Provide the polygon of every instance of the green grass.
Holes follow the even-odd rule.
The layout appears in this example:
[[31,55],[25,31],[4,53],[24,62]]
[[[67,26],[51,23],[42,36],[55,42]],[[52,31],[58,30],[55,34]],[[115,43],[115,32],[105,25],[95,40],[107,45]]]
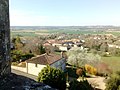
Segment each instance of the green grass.
[[106,32],[96,32],[87,30],[83,31],[85,30],[69,30],[65,29],[67,30],[49,30],[46,32],[44,33],[61,33],[74,34],[104,34]]
[[55,54],[60,55],[61,55],[61,52],[54,52]]
[[74,30],[70,29],[72,30],[68,29],[69,30],[65,29],[66,30],[60,29],[61,30],[58,29],[56,30],[47,30],[43,31],[45,30],[39,31],[37,32],[46,33],[50,33],[48,34],[55,33],[61,33],[74,34],[112,34],[116,36],[120,36],[120,32],[108,32],[98,31],[94,32],[94,30]]
[[120,32],[110,32],[110,34],[112,34],[116,36],[120,36]]
[[120,71],[120,57],[117,57],[113,56],[111,57],[102,57],[102,61],[106,62],[105,63],[109,65],[110,69],[114,71],[112,72],[119,71]]
[[11,32],[11,36],[24,36],[22,37],[26,36],[33,37],[38,36],[33,32]]
[[25,31],[21,32],[11,32],[11,35],[16,36],[18,35],[23,36],[33,36],[31,37],[35,36],[39,36],[36,34],[35,33],[35,32],[38,33],[46,33],[51,34],[56,33],[60,33],[73,34],[112,34],[116,36],[120,36],[120,32],[110,32],[96,31],[96,32],[93,30],[85,30],[87,29],[83,30],[79,30],[69,29],[58,29],[54,30],[53,29],[49,30],[36,30],[38,31],[32,32],[23,32]]

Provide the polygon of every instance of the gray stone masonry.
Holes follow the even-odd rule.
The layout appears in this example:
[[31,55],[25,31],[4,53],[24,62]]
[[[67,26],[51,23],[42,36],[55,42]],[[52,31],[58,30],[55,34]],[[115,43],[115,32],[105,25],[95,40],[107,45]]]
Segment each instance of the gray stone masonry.
[[10,74],[11,70],[10,65],[11,67],[10,54],[10,31],[9,16],[9,0],[0,0],[0,79],[3,75],[4,76],[8,74]]

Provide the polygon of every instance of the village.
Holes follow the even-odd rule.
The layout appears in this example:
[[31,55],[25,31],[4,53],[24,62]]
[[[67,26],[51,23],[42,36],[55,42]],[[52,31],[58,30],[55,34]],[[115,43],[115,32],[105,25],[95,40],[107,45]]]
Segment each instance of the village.
[[[71,74],[76,74],[74,70],[73,70],[69,68],[73,68],[73,66],[81,67],[82,65],[82,64],[77,66],[77,61],[74,59],[79,59],[74,57],[74,52],[77,52],[75,51],[76,49],[78,53],[84,52],[81,54],[83,54],[87,51],[88,54],[96,54],[91,56],[90,56],[86,54],[87,61],[86,58],[83,62],[87,64],[85,64],[86,72],[91,75],[89,76],[94,78],[93,79],[87,78],[87,79],[93,87],[95,87],[103,90],[104,88],[105,90],[105,82],[104,82],[106,77],[103,77],[107,74],[108,75],[112,72],[113,72],[108,64],[104,62],[100,59],[97,58],[101,57],[107,57],[115,55],[119,56],[119,47],[120,49],[119,43],[120,41],[118,36],[115,36],[111,34],[101,35],[78,35],[77,34],[78,38],[73,38],[71,34],[71,39],[65,39],[66,37],[70,37],[70,35],[63,34],[63,35],[58,36],[54,36],[57,38],[51,39],[47,39],[49,38],[42,40],[38,40],[38,38],[33,38],[33,40],[29,40],[30,42],[27,41],[27,39],[20,37],[13,38],[11,45],[12,53],[13,60],[11,68],[17,70],[33,75],[38,76],[40,72],[41,72],[43,68],[47,67],[47,65],[54,68],[59,69],[68,74],[70,82],[74,77],[75,76]],[[28,54],[27,58],[23,58],[21,53],[23,53]],[[100,63],[97,64],[98,66],[99,67],[95,66],[96,62],[96,61]],[[15,51],[18,50],[19,54],[15,54]],[[90,61],[94,63],[92,64],[88,63],[89,60],[92,60]],[[91,57],[95,59],[89,59],[87,59]],[[17,55],[19,55],[18,59],[16,59],[17,57]],[[34,43],[29,44],[33,41]],[[113,49],[115,50],[113,54]],[[100,56],[95,56],[95,55],[99,55]],[[90,68],[91,68],[91,70],[87,69]],[[82,58],[84,57],[78,56]],[[71,53],[70,55],[68,54]],[[32,54],[33,56],[30,55]],[[73,54],[73,57],[70,56],[72,56]],[[90,76],[93,75],[95,76]],[[26,47],[27,45],[27,49]],[[19,50],[20,48],[20,52]],[[93,82],[94,80],[94,84]]]
[[119,6],[120,0],[115,1],[109,0],[111,1],[100,0],[102,1],[95,0],[91,1],[79,0],[74,0],[69,1],[65,0],[52,0],[29,0],[29,2],[26,0],[0,0],[0,90],[120,90],[120,20],[119,18],[120,14],[119,10],[120,4]]

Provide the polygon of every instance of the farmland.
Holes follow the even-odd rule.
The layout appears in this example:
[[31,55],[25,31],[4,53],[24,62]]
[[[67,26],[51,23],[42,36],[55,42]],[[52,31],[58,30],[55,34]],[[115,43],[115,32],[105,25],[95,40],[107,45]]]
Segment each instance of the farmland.
[[120,57],[114,56],[110,57],[103,57],[101,58],[103,62],[104,62],[109,65],[110,69],[114,71],[112,72],[119,71],[120,71]]
[[22,36],[28,36],[33,37],[41,35],[45,35],[54,34],[58,34],[62,33],[69,34],[111,34],[117,36],[119,36],[120,34],[120,32],[114,31],[110,32],[102,31],[98,31],[84,30],[86,31],[80,30],[28,30],[26,33],[26,30],[22,30],[14,31],[12,29],[11,34],[13,36],[19,36],[17,35]]

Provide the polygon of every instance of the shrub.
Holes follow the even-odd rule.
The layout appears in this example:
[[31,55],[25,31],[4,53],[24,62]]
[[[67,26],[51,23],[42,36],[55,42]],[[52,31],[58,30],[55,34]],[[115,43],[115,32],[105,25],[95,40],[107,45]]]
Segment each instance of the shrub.
[[94,90],[90,84],[89,84],[87,80],[80,81],[80,82],[76,80],[75,80],[71,82],[70,81],[70,85],[69,90]]
[[39,46],[38,46],[40,54],[44,54],[46,51],[42,44]]
[[12,61],[15,62],[20,60],[22,55],[23,55],[22,51],[18,50],[15,50],[11,51],[11,53]]
[[29,59],[34,56],[32,53],[28,53],[24,54],[21,50],[15,50],[11,51],[12,62],[19,62],[21,59],[21,61],[25,61],[25,60]]
[[90,65],[86,64],[85,67],[86,72],[90,74],[95,75],[97,74],[97,69],[94,67]]
[[78,78],[79,77],[76,73],[77,68],[75,67],[71,67],[73,66],[69,67],[66,67],[69,77]]
[[65,90],[66,88],[66,80],[65,75],[61,70],[54,68],[53,68],[49,66],[48,66],[44,68],[43,68],[41,72],[39,73],[38,78],[38,82],[42,82],[46,84],[52,86],[50,87],[56,88],[60,90]]
[[28,54],[23,54],[21,57],[22,61],[24,61],[33,57],[34,57],[34,54],[30,53],[26,53]]
[[107,52],[103,52],[102,51],[101,56],[105,57],[109,57],[110,56]]
[[78,68],[76,71],[76,73],[78,76],[85,77],[86,75],[84,68]]
[[120,71],[118,72],[117,72],[111,75],[106,84],[106,89],[104,90],[120,90]]

